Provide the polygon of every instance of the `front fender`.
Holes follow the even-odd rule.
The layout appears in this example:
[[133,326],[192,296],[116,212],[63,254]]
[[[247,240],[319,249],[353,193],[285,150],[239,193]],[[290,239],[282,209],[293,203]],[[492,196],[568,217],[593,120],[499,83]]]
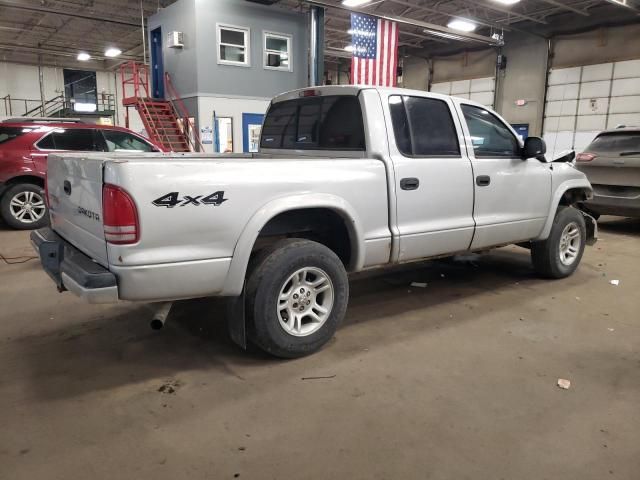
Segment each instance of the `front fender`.
[[568,190],[575,189],[587,189],[588,191],[592,191],[592,187],[586,177],[583,178],[564,180],[555,190],[550,206],[549,212],[545,224],[541,233],[538,237],[534,239],[535,241],[544,240],[549,236],[553,223],[556,214],[562,197]]
[[279,214],[290,211],[311,208],[325,208],[333,210],[344,219],[350,238],[352,251],[354,260],[350,266],[352,270],[360,270],[364,263],[364,241],[362,227],[357,213],[353,207],[342,198],[331,194],[322,194],[311,193],[307,194],[300,194],[283,197],[273,200],[261,207],[251,218],[243,230],[235,246],[224,288],[220,295],[227,296],[236,296],[241,294],[252,249],[261,231],[268,222]]

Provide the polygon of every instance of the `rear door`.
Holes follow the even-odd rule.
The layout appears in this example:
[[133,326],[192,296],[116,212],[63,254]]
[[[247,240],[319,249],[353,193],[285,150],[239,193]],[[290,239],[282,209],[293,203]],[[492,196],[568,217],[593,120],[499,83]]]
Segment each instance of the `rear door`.
[[459,142],[463,137],[460,123],[452,114],[452,104],[450,99],[405,95],[389,95],[388,100],[391,126],[389,147],[395,170],[397,205],[397,221],[400,234],[400,252],[399,261],[406,261],[465,250],[470,246],[474,230],[473,209],[473,174],[471,164]]
[[535,237],[540,234],[548,215],[551,199],[551,164],[534,159],[522,159],[520,143],[512,130],[495,114],[483,107],[476,105],[460,103],[460,113],[465,122],[467,148],[470,152],[473,169],[475,194],[474,215],[476,227],[471,249],[476,249],[525,240]]
[[52,229],[65,239],[104,266],[107,266],[107,255],[102,218],[102,174],[103,159],[99,158],[94,154],[60,154],[52,153],[48,160],[47,182],[48,186]]

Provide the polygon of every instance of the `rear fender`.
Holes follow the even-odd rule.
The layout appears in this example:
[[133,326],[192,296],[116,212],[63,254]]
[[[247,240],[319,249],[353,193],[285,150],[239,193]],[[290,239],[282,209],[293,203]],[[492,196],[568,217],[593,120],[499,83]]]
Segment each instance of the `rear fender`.
[[333,210],[342,217],[349,233],[351,245],[352,261],[348,269],[356,271],[362,269],[364,262],[364,237],[358,214],[351,205],[342,198],[329,194],[299,194],[276,199],[266,204],[255,213],[244,228],[234,250],[224,289],[220,294],[224,296],[237,296],[241,294],[250,257],[255,243],[261,231],[270,220],[280,214],[288,211],[311,208],[325,208]]

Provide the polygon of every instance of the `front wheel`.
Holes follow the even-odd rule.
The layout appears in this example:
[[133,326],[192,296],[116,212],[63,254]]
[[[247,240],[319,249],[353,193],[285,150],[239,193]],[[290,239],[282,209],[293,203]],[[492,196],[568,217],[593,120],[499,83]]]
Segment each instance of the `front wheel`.
[[282,358],[295,358],[310,354],[318,350],[331,339],[346,312],[349,291],[348,278],[343,264],[334,252],[320,243],[302,239],[288,239],[279,242],[258,255],[252,264],[246,287],[248,330],[250,340],[268,353]]
[[543,241],[531,243],[531,253],[533,265],[536,271],[541,275],[548,278],[563,278],[572,274],[579,265],[584,251],[586,240],[586,228],[584,218],[581,212],[574,208],[561,206],[558,211],[554,220],[549,237]]
[[43,227],[47,224],[47,209],[44,199],[44,190],[40,186],[29,183],[20,183],[12,186],[6,190],[0,202],[0,213],[7,224],[11,227],[17,229],[35,229]]

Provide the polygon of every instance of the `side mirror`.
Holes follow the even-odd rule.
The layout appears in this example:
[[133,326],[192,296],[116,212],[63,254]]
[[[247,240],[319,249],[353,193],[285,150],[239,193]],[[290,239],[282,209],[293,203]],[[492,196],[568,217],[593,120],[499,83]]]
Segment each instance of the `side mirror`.
[[523,159],[535,158],[542,161],[545,161],[546,145],[545,141],[539,137],[528,137],[525,141],[523,151]]

